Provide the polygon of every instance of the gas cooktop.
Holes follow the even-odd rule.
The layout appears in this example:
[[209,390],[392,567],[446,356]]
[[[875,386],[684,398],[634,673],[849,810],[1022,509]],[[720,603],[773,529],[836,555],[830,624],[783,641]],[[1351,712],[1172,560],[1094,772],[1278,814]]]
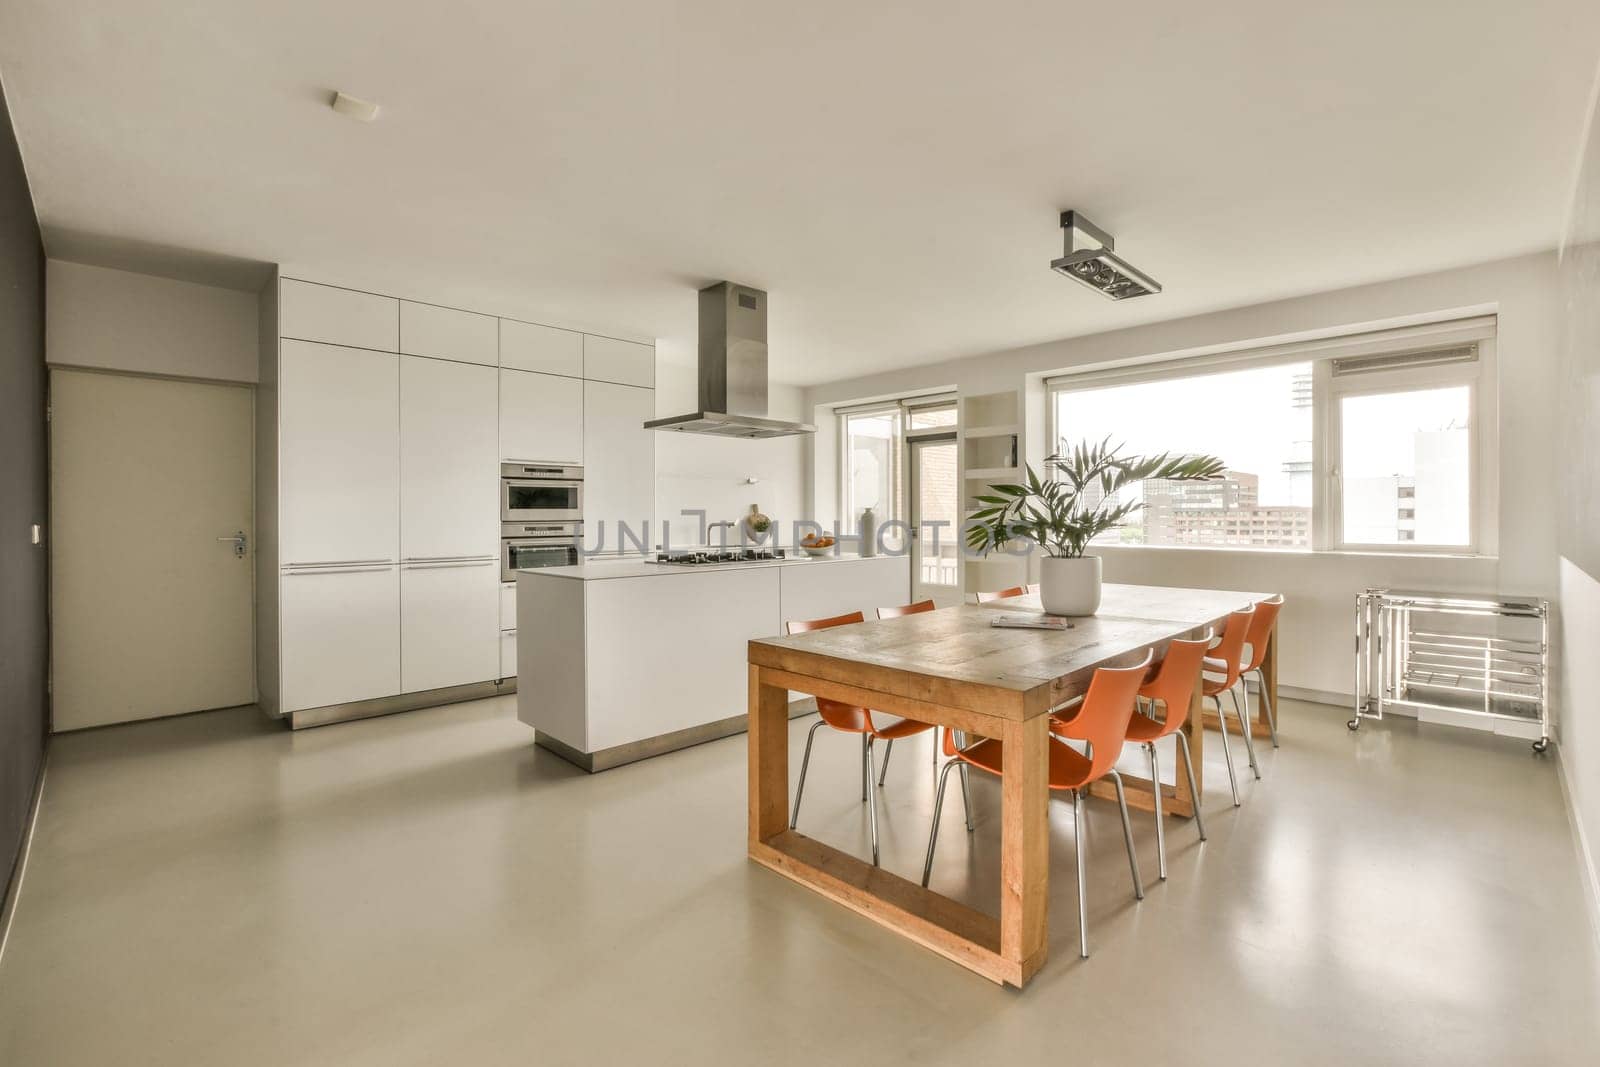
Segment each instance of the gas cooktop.
[[683,550],[660,553],[652,562],[679,565],[703,565],[754,562],[767,562],[786,558],[784,549],[762,549],[746,548],[740,549],[706,550]]

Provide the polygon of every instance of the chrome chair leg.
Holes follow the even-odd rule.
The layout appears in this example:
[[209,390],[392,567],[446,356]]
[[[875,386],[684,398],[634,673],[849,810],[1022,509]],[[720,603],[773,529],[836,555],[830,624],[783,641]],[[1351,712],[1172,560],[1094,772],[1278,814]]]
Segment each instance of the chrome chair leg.
[[1249,765],[1256,780],[1260,780],[1261,775],[1253,746],[1252,730],[1247,718],[1248,696],[1246,690],[1243,702],[1239,694],[1245,684],[1241,676],[1239,686],[1229,690],[1231,699],[1234,704],[1246,747]]
[[1119,773],[1111,769],[1108,773],[1112,779],[1116,789],[1129,862],[1137,900],[1143,900],[1145,895],[1137,859],[1123,783]]
[[[872,853],[872,862],[874,866],[879,866],[879,845],[878,824],[875,797],[875,792],[869,788],[868,794],[869,819]],[[866,768],[867,782],[871,782],[873,767],[872,738],[868,735],[866,747]]]
[[1087,844],[1084,832],[1082,790],[1073,790],[1073,807],[1080,932],[1080,958],[1088,959],[1089,954],[1087,939],[1086,872],[1086,852]]
[[969,783],[970,779],[969,769],[966,763],[961,761],[954,761],[960,764],[959,769],[966,825],[968,833],[975,831],[970,795]]
[[883,786],[887,770],[892,753],[892,747],[895,740],[891,738],[886,743],[883,763],[879,773],[877,781],[879,788]]
[[1241,803],[1237,786],[1236,774],[1228,738],[1228,731],[1225,718],[1223,714],[1219,696],[1213,696],[1212,699],[1216,705],[1221,733],[1221,737],[1230,784],[1234,806],[1238,807]]
[[946,785],[950,771],[962,762],[952,758],[945,765],[940,775],[937,789],[932,823],[921,884],[924,888],[928,886],[937,839]]
[[1182,730],[1174,732],[1178,742],[1182,746],[1184,766],[1187,774],[1195,820],[1200,840],[1205,842],[1206,836],[1203,821],[1201,800],[1196,781],[1193,762],[1187,737]]
[[1279,747],[1276,719],[1276,709],[1268,696],[1268,690],[1264,670],[1258,667],[1255,673],[1259,682],[1258,697],[1266,713],[1272,745],[1275,749]]
[[1167,880],[1167,864],[1165,852],[1165,842],[1162,806],[1162,787],[1159,772],[1158,758],[1154,742],[1145,744],[1150,762],[1154,812],[1158,850],[1158,875],[1160,880]]
[[794,829],[796,825],[811,752],[812,744],[816,731],[827,723],[819,719],[809,730],[803,757],[801,770],[791,816],[790,828]]
[[869,765],[869,747],[871,739],[870,735],[862,733],[862,802],[866,803],[869,797],[872,775]]

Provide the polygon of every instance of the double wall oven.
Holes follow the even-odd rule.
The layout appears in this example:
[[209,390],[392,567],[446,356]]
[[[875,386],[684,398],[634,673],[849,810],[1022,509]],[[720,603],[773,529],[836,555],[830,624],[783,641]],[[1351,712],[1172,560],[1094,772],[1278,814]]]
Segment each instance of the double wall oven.
[[577,522],[582,519],[583,473],[580,467],[517,463],[504,463],[501,469],[501,522],[506,523],[528,523]]
[[512,581],[519,569],[575,565],[579,562],[582,531],[583,471],[577,467],[554,465],[508,463],[502,465],[501,511],[502,527],[501,571],[503,581]]
[[517,570],[523,569],[574,565],[579,562],[580,554],[581,522],[551,524],[533,523],[502,523],[502,581],[514,581]]

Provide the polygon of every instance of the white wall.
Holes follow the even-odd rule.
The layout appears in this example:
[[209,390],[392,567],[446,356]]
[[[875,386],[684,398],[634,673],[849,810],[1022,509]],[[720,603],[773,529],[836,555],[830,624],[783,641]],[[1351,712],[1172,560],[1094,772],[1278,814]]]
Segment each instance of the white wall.
[[[753,503],[779,523],[782,537],[787,542],[793,520],[804,517],[804,455],[807,440],[801,436],[760,440],[737,440],[694,434],[664,432],[657,435],[656,450],[658,515],[671,523],[674,545],[694,543],[699,537],[696,521],[679,517],[683,509],[704,509],[709,522],[740,519]],[[698,409],[696,369],[657,359],[656,408],[658,418],[682,414]],[[801,389],[773,384],[769,398],[769,417],[799,420],[803,411]],[[754,485],[745,484],[751,476],[760,480]]]
[[258,294],[214,287],[149,275],[51,259],[46,266],[46,349],[49,364],[224,381],[256,383],[258,375]]
[[[954,387],[965,396],[1009,389],[1034,393],[1024,412],[1031,459],[1037,458],[1043,435],[1037,376],[1075,366],[1163,354],[1185,354],[1267,340],[1283,341],[1345,332],[1351,327],[1393,326],[1446,312],[1498,312],[1500,514],[1498,558],[1384,556],[1363,554],[1306,554],[1175,548],[1118,548],[1105,551],[1107,580],[1283,593],[1288,600],[1282,617],[1281,681],[1288,686],[1347,698],[1351,691],[1354,595],[1369,586],[1391,585],[1557,597],[1556,522],[1552,504],[1558,490],[1553,402],[1556,394],[1555,256],[1547,253],[1011,350],[809,388],[805,400],[819,426],[808,492],[817,518],[832,521],[837,491],[835,425],[826,408],[840,403]],[[1076,288],[1064,284],[1062,300],[1089,299]]]
[[1560,632],[1562,710],[1559,749],[1578,838],[1583,849],[1596,928],[1600,933],[1600,883],[1596,873],[1594,848],[1600,847],[1600,656],[1600,496],[1600,112],[1600,82],[1597,78],[1565,229],[1559,267],[1562,319],[1559,401],[1554,407],[1560,427],[1558,465],[1562,479],[1551,506],[1561,514],[1559,537],[1562,624]]
[[1600,778],[1600,718],[1594,705],[1600,694],[1600,624],[1600,582],[1563,557],[1560,564],[1560,593],[1562,608],[1562,668],[1561,705],[1563,709],[1558,750],[1589,883],[1590,899],[1600,905],[1600,882],[1594,849],[1600,845]]

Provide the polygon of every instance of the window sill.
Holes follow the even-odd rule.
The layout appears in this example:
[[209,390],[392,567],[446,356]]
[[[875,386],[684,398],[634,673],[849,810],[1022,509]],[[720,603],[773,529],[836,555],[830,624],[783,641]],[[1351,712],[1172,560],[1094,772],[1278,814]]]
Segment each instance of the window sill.
[[1164,552],[1234,553],[1266,556],[1407,559],[1433,559],[1495,562],[1499,560],[1497,555],[1479,553],[1418,550],[1387,551],[1380,549],[1332,549],[1324,550],[1251,546],[1205,545],[1090,545],[1089,554],[1148,551]]

